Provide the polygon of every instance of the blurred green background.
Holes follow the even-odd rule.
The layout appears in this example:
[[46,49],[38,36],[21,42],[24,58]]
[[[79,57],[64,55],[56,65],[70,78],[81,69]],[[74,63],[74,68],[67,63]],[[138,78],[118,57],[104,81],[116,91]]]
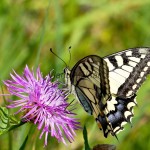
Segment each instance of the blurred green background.
[[[8,79],[13,68],[17,73],[21,74],[26,64],[31,68],[39,65],[44,75],[48,74],[50,70],[55,69],[57,73],[61,73],[65,67],[65,64],[51,53],[49,51],[50,47],[64,60],[68,63],[69,59],[68,47],[71,46],[71,53],[72,57],[69,66],[72,67],[80,59],[85,56],[92,54],[103,56],[105,56],[115,52],[134,47],[150,47],[150,0],[95,0],[91,1],[85,0],[35,0],[0,0],[0,74],[1,80]],[[147,80],[138,93],[137,101],[139,106],[134,109],[135,114],[132,129],[129,124],[125,126],[125,130],[118,134],[119,142],[113,137],[109,136],[106,140],[103,136],[103,132],[99,130],[93,117],[86,114],[79,104],[77,106],[77,118],[80,118],[82,127],[86,124],[90,147],[99,144],[105,144],[107,143],[116,145],[118,150],[141,150],[150,149],[150,80]],[[64,149],[73,150],[82,150],[84,147],[84,142],[82,133],[82,129],[78,131],[74,142],[65,146],[61,143],[57,144],[57,140],[49,136],[48,146],[43,149],[44,137],[39,141],[39,133],[36,128],[34,128],[27,141],[26,149],[38,150],[47,149],[60,150]],[[28,133],[30,124],[26,124],[21,127],[16,129],[10,133],[0,136],[0,150],[18,150]],[[2,97],[0,100],[0,104],[4,105]],[[12,144],[12,148],[8,146]]]

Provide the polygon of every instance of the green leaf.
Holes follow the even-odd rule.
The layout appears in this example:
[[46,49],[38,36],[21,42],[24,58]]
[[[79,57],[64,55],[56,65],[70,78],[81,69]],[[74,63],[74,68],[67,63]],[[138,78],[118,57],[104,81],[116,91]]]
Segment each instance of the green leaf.
[[19,149],[20,150],[24,150],[25,149],[25,145],[26,145],[28,139],[28,135],[27,135],[23,143]]
[[91,149],[88,142],[87,131],[85,125],[83,131],[83,136],[84,140],[85,150],[91,150]]
[[7,132],[20,126],[24,124],[24,122],[20,121],[17,120],[14,116],[9,114],[8,109],[5,107],[0,107],[0,135],[1,135]]

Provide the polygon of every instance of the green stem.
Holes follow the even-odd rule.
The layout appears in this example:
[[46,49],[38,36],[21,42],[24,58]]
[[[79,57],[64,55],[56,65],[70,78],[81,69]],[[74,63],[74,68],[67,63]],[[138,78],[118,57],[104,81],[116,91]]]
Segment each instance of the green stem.
[[9,150],[12,150],[12,133],[10,132],[8,132],[8,136],[9,142],[8,140],[9,144]]

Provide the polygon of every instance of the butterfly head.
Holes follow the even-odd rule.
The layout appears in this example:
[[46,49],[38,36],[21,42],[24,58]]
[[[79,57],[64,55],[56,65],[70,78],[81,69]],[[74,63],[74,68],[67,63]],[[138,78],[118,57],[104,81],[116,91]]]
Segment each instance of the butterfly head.
[[67,66],[64,70],[65,78],[65,84],[67,88],[71,91],[71,83],[70,74],[71,72]]

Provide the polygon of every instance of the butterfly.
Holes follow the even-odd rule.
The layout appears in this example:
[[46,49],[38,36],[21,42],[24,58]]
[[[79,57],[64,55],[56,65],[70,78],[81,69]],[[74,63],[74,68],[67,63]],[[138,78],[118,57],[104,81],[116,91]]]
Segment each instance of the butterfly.
[[138,90],[142,84],[145,80],[150,71],[150,48],[131,48],[102,58],[96,55],[90,55],[85,57],[77,62],[71,70],[67,66],[64,71],[65,75],[65,83],[70,92],[75,95],[78,100],[83,107],[85,111],[91,115],[93,115],[99,127],[99,128],[103,130],[104,137],[107,137],[110,132],[112,136],[116,136],[116,134],[123,130],[126,123],[131,123],[131,119],[134,117],[133,111],[133,107],[137,105],[136,100],[136,94]]

